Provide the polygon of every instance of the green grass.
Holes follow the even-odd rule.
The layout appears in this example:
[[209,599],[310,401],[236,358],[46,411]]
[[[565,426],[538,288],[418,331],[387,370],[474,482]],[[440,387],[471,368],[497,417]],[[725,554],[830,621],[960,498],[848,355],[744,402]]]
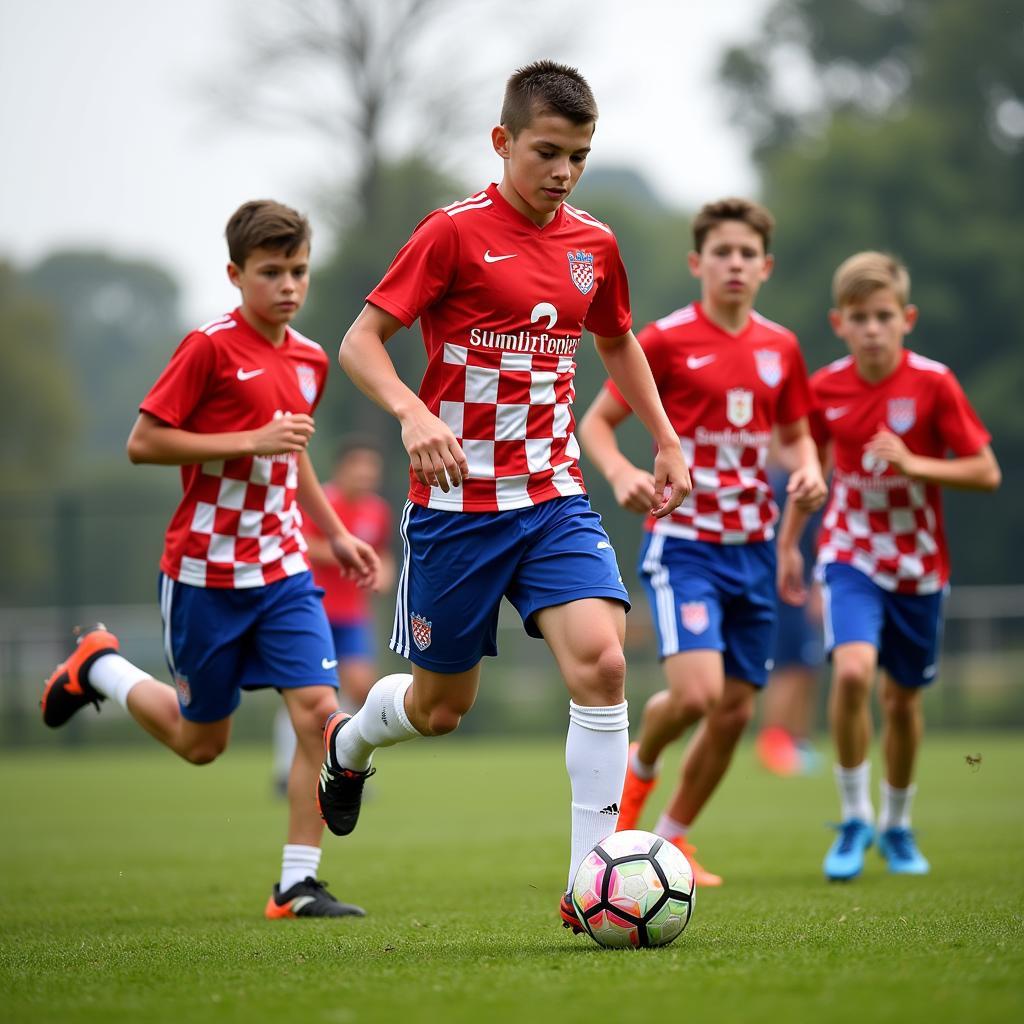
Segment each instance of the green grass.
[[[829,886],[820,879],[820,861],[830,837],[822,825],[837,815],[830,776],[782,781],[762,774],[746,748],[694,835],[703,862],[727,878],[722,890],[701,892],[690,927],[674,945],[657,951],[606,951],[557,927],[556,912],[567,848],[567,787],[559,744],[432,741],[383,752],[359,831],[349,840],[327,839],[322,873],[337,894],[368,907],[366,920],[266,922],[261,916],[283,842],[284,806],[269,796],[268,753],[243,746],[209,768],[189,768],[159,750],[106,752],[53,746],[46,752],[1,758],[0,1020],[15,1022],[202,1022],[525,1021],[678,1021],[979,1022],[1019,1020],[1024,1009],[1022,747],[1018,736],[929,736],[921,765],[916,824],[934,872],[924,879],[889,877],[872,850],[866,874],[854,884]],[[977,772],[965,765],[965,753],[984,755]]]

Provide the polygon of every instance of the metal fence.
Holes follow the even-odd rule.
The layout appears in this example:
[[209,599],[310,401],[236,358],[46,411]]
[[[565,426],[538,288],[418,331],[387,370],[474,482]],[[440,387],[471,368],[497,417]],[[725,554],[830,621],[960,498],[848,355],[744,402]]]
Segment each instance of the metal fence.
[[[158,678],[166,678],[159,613],[156,604],[96,605],[0,609],[0,748],[10,749],[48,742],[134,742],[144,738],[120,710],[105,704],[101,716],[87,708],[54,738],[41,724],[37,706],[43,680],[68,651],[72,626],[79,622],[104,621],[117,631],[125,655]],[[1024,727],[1024,586],[954,588],[949,600],[940,678],[926,696],[926,715],[931,729]],[[461,733],[523,734],[564,729],[566,695],[544,643],[527,638],[513,610],[505,606],[501,622],[499,659],[487,659],[478,706],[465,720]],[[644,602],[638,600],[628,619],[629,696],[636,713],[644,699],[662,685],[650,619]],[[266,741],[277,702],[272,691],[246,696],[235,721],[234,738]],[[381,673],[399,670],[406,663],[387,650],[385,630],[390,616],[382,616],[379,647]],[[821,705],[827,688],[823,670]]]

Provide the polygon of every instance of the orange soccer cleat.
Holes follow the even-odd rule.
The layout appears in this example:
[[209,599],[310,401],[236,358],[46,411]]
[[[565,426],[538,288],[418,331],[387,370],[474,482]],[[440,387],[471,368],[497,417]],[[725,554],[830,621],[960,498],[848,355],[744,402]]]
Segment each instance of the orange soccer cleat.
[[695,857],[696,849],[686,838],[681,836],[669,841],[685,855],[692,869],[695,883],[699,887],[717,887],[723,884],[723,878],[706,870]]
[[327,889],[327,883],[310,876],[295,884],[282,893],[277,883],[273,887],[273,891],[267,902],[264,913],[265,917],[272,920],[307,917],[320,917],[365,916],[365,911],[360,907],[340,902]]
[[574,905],[571,898],[571,894],[567,892],[561,898],[559,910],[563,928],[570,928],[575,935],[584,932],[584,927],[580,921]]
[[79,710],[88,704],[93,704],[99,711],[99,704],[106,698],[92,687],[88,680],[88,672],[94,662],[103,655],[117,652],[119,648],[119,639],[100,622],[84,630],[76,629],[77,640],[75,649],[66,660],[59,665],[46,681],[40,704],[44,723],[51,728],[62,726]]
[[635,829],[646,801],[657,781],[656,777],[648,780],[642,779],[633,771],[632,763],[638,744],[634,743],[629,746],[629,755],[623,789],[619,804],[619,813],[616,831],[623,831]]
[[782,777],[789,777],[800,773],[801,767],[801,756],[798,746],[788,731],[778,726],[768,726],[759,732],[755,741],[755,749],[760,762],[766,770]]

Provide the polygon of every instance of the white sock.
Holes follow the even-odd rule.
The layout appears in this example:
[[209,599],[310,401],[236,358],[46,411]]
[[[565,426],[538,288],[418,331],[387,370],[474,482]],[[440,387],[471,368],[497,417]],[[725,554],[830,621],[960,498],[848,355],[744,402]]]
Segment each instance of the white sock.
[[870,784],[870,762],[866,761],[854,768],[848,770],[837,763],[834,767],[834,773],[841,802],[841,814],[843,822],[855,818],[870,824],[874,821],[874,813],[870,798],[869,788]]
[[286,844],[283,849],[282,867],[279,888],[280,892],[284,893],[294,885],[308,877],[317,878],[322,851],[319,847],[295,844]]
[[627,703],[603,707],[583,707],[570,700],[568,730],[565,755],[572,793],[571,816],[571,851],[567,890],[571,888],[578,866],[592,848],[615,831],[628,758],[628,726]]
[[629,756],[629,765],[634,774],[639,778],[645,781],[649,781],[656,778],[658,774],[658,763],[648,764],[639,759],[638,747],[633,749]]
[[273,725],[273,771],[275,780],[288,780],[297,746],[297,740],[290,716],[286,707],[280,707],[276,713]]
[[369,766],[375,749],[390,746],[421,736],[411,723],[404,708],[405,693],[412,683],[411,674],[393,674],[382,678],[372,687],[362,708],[345,726],[336,733],[334,755],[337,766],[364,772]]
[[118,654],[111,653],[102,656],[93,663],[88,672],[88,681],[97,691],[126,708],[128,694],[135,685],[143,680],[152,678],[149,673],[142,670]]
[[890,786],[886,780],[880,782],[881,806],[878,824],[879,832],[895,827],[909,829],[911,820],[911,807],[917,787],[913,784],[904,789],[898,789]]
[[654,833],[670,841],[678,839],[685,839],[691,825],[682,823],[666,814],[662,814],[659,819],[654,829]]

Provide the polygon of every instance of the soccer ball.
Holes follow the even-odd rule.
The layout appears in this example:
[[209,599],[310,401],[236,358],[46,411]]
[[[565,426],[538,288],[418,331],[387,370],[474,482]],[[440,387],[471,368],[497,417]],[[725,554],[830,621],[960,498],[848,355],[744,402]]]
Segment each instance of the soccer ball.
[[577,870],[571,893],[572,902],[585,929],[598,944],[607,947],[651,947],[669,944],[684,930],[692,913],[695,900],[695,887],[692,869],[685,855],[662,837],[644,831],[633,830],[614,833],[593,848]]

